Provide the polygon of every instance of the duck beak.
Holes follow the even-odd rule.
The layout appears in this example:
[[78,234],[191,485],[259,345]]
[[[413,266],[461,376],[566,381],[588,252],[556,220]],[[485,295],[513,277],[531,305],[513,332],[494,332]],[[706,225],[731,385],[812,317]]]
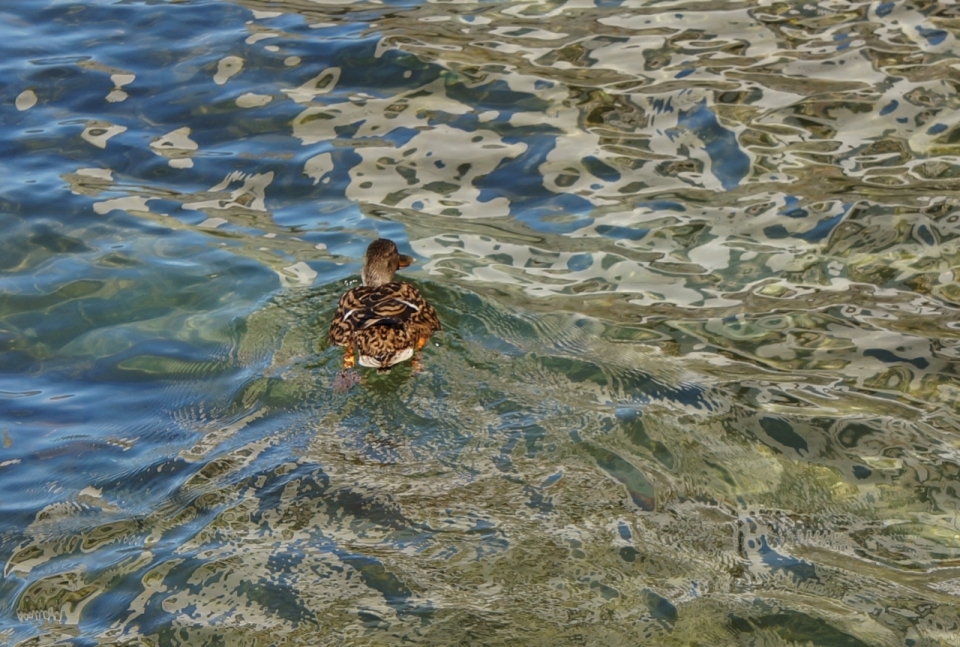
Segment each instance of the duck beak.
[[400,254],[399,259],[399,267],[403,268],[411,265],[414,259],[410,256]]

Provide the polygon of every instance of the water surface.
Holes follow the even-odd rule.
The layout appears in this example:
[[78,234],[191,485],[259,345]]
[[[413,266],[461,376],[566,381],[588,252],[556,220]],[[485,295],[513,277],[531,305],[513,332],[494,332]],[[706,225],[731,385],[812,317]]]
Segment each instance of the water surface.
[[[348,2],[9,0],[0,11],[0,438],[0,643],[14,645],[834,645],[960,645],[960,467],[958,119],[959,17],[954,5],[922,2]],[[390,237],[419,262],[404,272],[436,306],[445,327],[424,351],[422,371],[371,372],[345,395],[333,389],[341,354],[324,341],[338,295],[357,283],[363,249],[377,236]]]

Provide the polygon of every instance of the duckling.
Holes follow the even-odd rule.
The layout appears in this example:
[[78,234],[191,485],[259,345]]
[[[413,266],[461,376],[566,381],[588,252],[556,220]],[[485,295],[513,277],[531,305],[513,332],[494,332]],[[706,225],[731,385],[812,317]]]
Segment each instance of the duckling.
[[400,268],[409,266],[413,260],[410,256],[400,254],[394,241],[379,238],[368,246],[361,275],[363,285],[349,290],[340,298],[337,310],[330,327],[329,338],[331,344],[346,347],[343,363],[344,369],[354,368],[356,361],[355,349],[359,351],[359,362],[361,366],[377,368],[379,372],[388,372],[393,365],[409,359],[424,346],[433,332],[441,329],[441,323],[435,310],[414,286],[394,280],[395,272]]

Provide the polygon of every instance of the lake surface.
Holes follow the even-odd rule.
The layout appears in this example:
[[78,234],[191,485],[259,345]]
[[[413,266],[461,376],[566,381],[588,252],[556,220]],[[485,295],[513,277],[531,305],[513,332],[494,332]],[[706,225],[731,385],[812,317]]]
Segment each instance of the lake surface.
[[[0,644],[177,646],[360,645],[960,645],[960,98],[960,8],[951,2],[654,2],[644,1],[462,2],[5,0],[0,15]],[[418,259],[404,274],[435,304],[445,327],[423,351],[422,370],[369,371],[346,393],[335,389],[342,353],[325,340],[338,295],[357,284],[363,251],[379,235]]]

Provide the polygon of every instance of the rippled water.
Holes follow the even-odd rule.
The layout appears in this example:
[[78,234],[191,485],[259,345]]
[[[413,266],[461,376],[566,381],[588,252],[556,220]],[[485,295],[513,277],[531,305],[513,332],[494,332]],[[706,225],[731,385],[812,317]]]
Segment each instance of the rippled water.
[[[444,2],[7,0],[0,8],[0,437],[0,645],[144,645],[960,645],[960,418],[958,414],[960,174],[960,10],[953,2]],[[357,283],[362,250],[377,236],[391,237],[420,261],[406,272],[438,309],[445,328],[425,350],[422,371],[370,372],[345,395],[332,389],[342,353],[325,342],[337,295]]]

